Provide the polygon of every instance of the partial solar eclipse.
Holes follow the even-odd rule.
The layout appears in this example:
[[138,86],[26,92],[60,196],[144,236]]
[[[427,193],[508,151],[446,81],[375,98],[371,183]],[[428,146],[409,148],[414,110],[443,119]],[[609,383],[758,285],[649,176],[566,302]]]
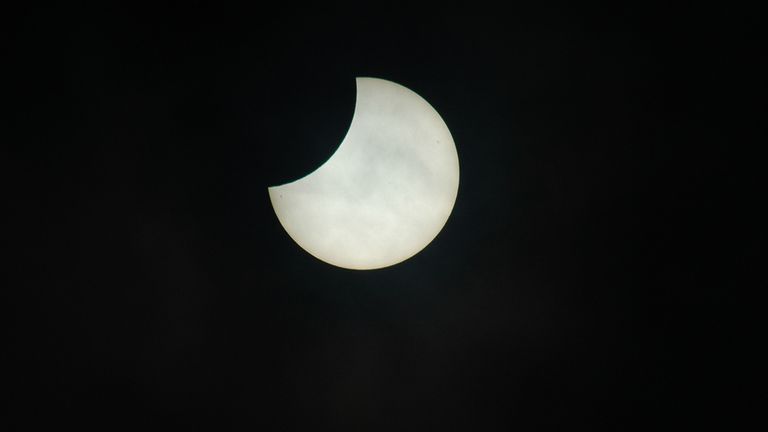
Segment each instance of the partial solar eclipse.
[[402,262],[424,249],[443,228],[453,208],[457,196],[459,181],[459,163],[455,145],[448,128],[434,108],[416,93],[396,83],[376,78],[356,78],[357,96],[353,118],[347,134],[334,154],[315,171],[293,182],[268,188],[271,203],[280,222],[292,239],[307,252],[324,262],[347,269],[366,270],[386,267]]

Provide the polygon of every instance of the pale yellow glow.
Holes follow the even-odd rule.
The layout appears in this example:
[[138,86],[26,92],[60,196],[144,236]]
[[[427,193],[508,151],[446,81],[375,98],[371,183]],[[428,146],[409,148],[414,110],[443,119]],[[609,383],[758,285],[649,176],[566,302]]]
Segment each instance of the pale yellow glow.
[[318,259],[343,268],[364,270],[390,266],[410,258],[429,244],[443,228],[453,208],[457,196],[459,180],[459,162],[454,142],[446,125],[437,112],[421,96],[398,84],[377,78],[357,78],[357,99],[351,126],[340,146],[330,159],[309,175],[293,182],[268,188],[272,205],[281,224],[295,242]]

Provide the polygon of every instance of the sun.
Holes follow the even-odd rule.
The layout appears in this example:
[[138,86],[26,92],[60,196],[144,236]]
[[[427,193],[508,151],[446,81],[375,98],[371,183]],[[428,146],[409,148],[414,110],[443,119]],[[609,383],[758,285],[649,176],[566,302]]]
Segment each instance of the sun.
[[344,268],[361,270],[387,267],[406,260],[426,247],[443,228],[451,213],[457,196],[459,180],[459,162],[454,141],[447,126],[434,108],[416,93],[396,83],[378,78],[357,78],[357,95],[355,109],[350,128],[338,149],[323,165],[303,178],[290,183],[269,188],[269,196],[278,219],[291,238],[305,250],[322,261]]

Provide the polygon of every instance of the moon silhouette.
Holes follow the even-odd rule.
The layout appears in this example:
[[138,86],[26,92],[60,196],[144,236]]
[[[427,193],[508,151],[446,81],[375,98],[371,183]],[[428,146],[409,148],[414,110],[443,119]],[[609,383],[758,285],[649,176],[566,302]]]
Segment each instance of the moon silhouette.
[[291,238],[308,253],[327,263],[347,269],[366,270],[391,266],[412,257],[428,245],[442,229],[450,216],[457,197],[459,181],[459,163],[455,145],[449,129],[434,108],[416,93],[394,82],[375,78],[356,78],[357,95],[354,113],[349,130],[339,147],[327,161],[313,172],[294,182],[268,188],[271,203],[280,222]]

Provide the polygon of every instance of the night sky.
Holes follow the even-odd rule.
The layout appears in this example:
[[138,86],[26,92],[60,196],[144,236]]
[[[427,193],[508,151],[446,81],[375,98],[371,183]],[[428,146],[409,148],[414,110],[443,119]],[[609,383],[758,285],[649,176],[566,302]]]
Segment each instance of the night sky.
[[[263,9],[208,9],[180,3],[176,8],[30,9],[5,18],[13,32],[4,50],[9,131],[2,160],[10,259],[4,267],[5,355],[11,364],[2,383],[12,431],[75,426],[80,430],[633,430],[686,430],[706,425],[731,425],[749,406],[728,403],[743,392],[738,343],[734,335],[735,290],[747,283],[745,256],[758,248],[758,238],[745,230],[738,190],[755,175],[734,168],[736,131],[714,107],[734,107],[733,94],[745,89],[734,63],[757,55],[748,44],[733,44],[719,11],[555,8],[512,8],[482,17],[468,14],[415,17],[392,5],[386,18],[376,9],[353,15],[281,16]],[[437,238],[420,253],[399,265],[374,271],[344,270],[314,259],[287,236],[272,210],[266,188],[302,177],[323,163],[342,141],[352,117],[357,76],[379,77],[402,84],[425,98],[443,117],[456,143],[462,174],[454,212]],[[749,40],[758,21],[748,15],[734,27]]]

